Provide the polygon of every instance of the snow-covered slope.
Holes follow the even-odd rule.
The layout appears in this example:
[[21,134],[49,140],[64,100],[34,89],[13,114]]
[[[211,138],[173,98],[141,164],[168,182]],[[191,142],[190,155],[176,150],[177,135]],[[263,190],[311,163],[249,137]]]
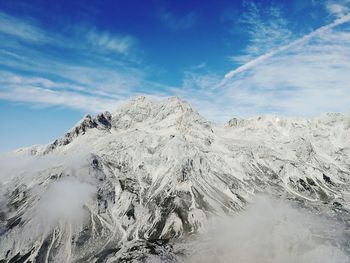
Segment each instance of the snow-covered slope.
[[326,114],[311,120],[296,119],[267,116],[250,119],[233,119],[224,125],[216,125],[205,120],[187,103],[177,98],[170,98],[163,102],[153,102],[144,97],[137,97],[122,106],[112,114],[105,112],[94,117],[86,116],[61,138],[48,145],[30,147],[0,156],[0,262],[135,262],[147,260],[151,255],[162,262],[183,260],[189,252],[184,249],[179,253],[176,249],[177,245],[203,233],[211,218],[234,214],[244,209],[257,193],[268,193],[276,197],[297,201],[299,205],[326,216],[336,216],[344,225],[349,226],[350,192],[350,114]]

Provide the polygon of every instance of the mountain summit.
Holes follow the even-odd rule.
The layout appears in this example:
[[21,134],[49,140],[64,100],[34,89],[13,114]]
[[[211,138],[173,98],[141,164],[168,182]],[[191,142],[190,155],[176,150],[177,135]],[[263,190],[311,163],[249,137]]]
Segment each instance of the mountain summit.
[[234,215],[245,209],[257,193],[266,193],[280,199],[290,200],[309,210],[329,216],[336,214],[343,222],[349,222],[350,164],[350,114],[328,114],[309,120],[265,116],[249,119],[233,119],[224,125],[218,125],[207,121],[195,111],[187,102],[175,97],[156,103],[142,95],[122,105],[113,113],[105,112],[94,117],[87,115],[62,137],[47,145],[31,147],[1,156],[0,209],[0,262],[146,262],[151,259],[163,262],[177,262],[192,253],[182,245],[200,235],[207,227],[212,218]]

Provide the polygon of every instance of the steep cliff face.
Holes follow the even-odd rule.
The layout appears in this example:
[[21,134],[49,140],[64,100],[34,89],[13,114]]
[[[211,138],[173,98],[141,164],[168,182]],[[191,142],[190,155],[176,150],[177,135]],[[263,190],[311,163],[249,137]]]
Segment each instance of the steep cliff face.
[[223,126],[210,123],[203,118],[187,103],[177,98],[171,98],[164,102],[156,103],[144,97],[139,97],[122,105],[116,112],[99,114],[94,118],[88,115],[63,137],[48,145],[31,147],[1,156],[0,209],[0,262],[117,262],[144,261],[151,257],[163,261],[178,261],[186,252],[182,251],[180,255],[174,248],[179,241],[183,242],[203,232],[210,218],[234,214],[244,209],[256,193],[264,192],[277,197],[295,200],[302,206],[326,214],[336,214],[345,224],[349,224],[350,163],[350,114],[327,114],[311,120],[280,118],[268,116],[251,119],[233,119]]

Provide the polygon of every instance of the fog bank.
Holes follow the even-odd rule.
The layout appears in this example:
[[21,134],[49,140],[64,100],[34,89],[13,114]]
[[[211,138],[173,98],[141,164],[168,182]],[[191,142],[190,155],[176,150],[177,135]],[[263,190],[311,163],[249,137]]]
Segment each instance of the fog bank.
[[217,219],[212,221],[206,233],[192,242],[190,250],[191,255],[183,262],[198,263],[214,262],[221,263],[230,263],[234,262],[241,263],[325,263],[333,262],[342,263],[350,262],[350,257],[343,251],[342,246],[346,241],[344,234],[344,227],[332,220],[326,219],[300,208],[296,208],[289,203],[265,197],[259,197],[244,211],[229,219]]

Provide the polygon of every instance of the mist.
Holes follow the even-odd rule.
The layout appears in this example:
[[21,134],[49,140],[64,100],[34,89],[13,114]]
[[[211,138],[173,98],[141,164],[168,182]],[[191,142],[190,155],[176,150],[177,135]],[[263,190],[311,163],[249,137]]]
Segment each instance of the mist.
[[[50,155],[44,156],[19,155],[15,153],[11,153],[0,156],[0,164],[2,168],[0,172],[0,212],[5,213],[9,217],[14,215],[9,211],[8,204],[12,200],[8,197],[16,188],[21,189],[20,192],[26,192],[18,198],[25,197],[24,210],[20,215],[21,220],[24,224],[21,234],[23,244],[32,239],[41,236],[46,236],[58,225],[65,228],[68,227],[73,231],[79,232],[84,224],[85,219],[88,218],[86,206],[94,202],[95,198],[96,188],[93,177],[89,172],[89,155],[74,152],[69,154],[54,153]],[[5,230],[0,227],[0,233]]]
[[92,199],[95,192],[95,188],[91,185],[87,183],[81,182],[75,179],[67,178],[50,185],[46,192],[42,195],[38,205],[35,210],[36,217],[39,217],[41,222],[46,225],[47,224],[51,225],[58,222],[59,220],[63,220],[71,222],[79,221],[84,215],[83,205],[88,202]]
[[191,253],[183,262],[196,263],[216,262],[221,263],[231,263],[233,262],[244,263],[325,263],[333,262],[342,263],[350,262],[350,258],[342,248],[347,240],[344,226],[331,219],[327,219],[319,215],[316,215],[304,209],[298,208],[287,202],[262,196],[258,197],[249,205],[245,211],[241,212],[230,218],[220,219],[213,219],[204,234],[194,240],[189,244]]

